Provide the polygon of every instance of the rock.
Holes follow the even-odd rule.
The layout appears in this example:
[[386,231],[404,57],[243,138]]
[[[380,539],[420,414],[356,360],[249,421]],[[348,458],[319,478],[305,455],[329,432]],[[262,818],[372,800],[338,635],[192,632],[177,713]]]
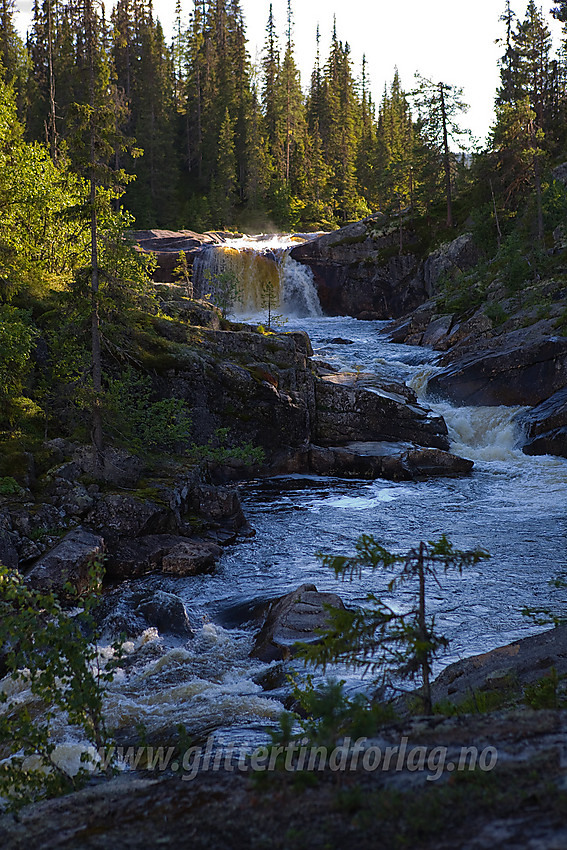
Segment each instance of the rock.
[[52,591],[59,594],[63,592],[64,585],[69,582],[75,587],[77,593],[81,593],[88,587],[89,569],[97,558],[102,557],[104,546],[104,538],[79,527],[68,533],[50,552],[41,557],[39,561],[35,563],[25,577],[26,583],[32,588],[45,592]]
[[401,443],[379,442],[370,443],[353,443],[340,447],[328,447],[310,446],[310,470],[316,474],[350,478],[373,479],[380,478],[396,481],[403,481],[438,476],[448,477],[466,475],[473,469],[473,462],[438,449],[420,448]]
[[8,532],[0,529],[0,565],[4,566],[10,569],[17,569],[19,562],[19,556],[18,551],[15,546],[13,536]]
[[156,590],[150,595],[142,599],[135,607],[135,611],[141,614],[149,625],[157,628],[160,633],[171,633],[179,636],[190,637],[194,635],[183,601],[176,595],[160,590]]
[[135,538],[151,534],[160,534],[172,530],[173,520],[172,514],[166,507],[151,500],[123,494],[110,494],[101,498],[92,512],[88,515],[85,524],[101,533],[107,542],[112,543],[123,537]]
[[436,319],[430,323],[425,331],[421,340],[421,344],[425,346],[429,346],[435,349],[439,347],[443,347],[448,336],[453,323],[453,315],[444,315]]
[[522,448],[524,453],[530,455],[540,455],[549,454],[567,457],[567,387],[564,387],[540,404],[519,416],[517,421],[525,436],[526,441]]
[[554,168],[551,173],[554,180],[560,182],[563,186],[567,186],[567,162],[564,162]]
[[180,576],[190,576],[211,571],[222,552],[222,548],[212,542],[200,540],[186,540],[175,547],[162,559],[162,572]]
[[123,580],[140,576],[156,570],[161,570],[163,558],[180,544],[185,542],[186,538],[170,534],[157,534],[153,535],[146,535],[136,538],[121,540],[114,546],[110,545],[106,565],[106,576],[113,580]]
[[[132,488],[136,486],[143,471],[144,465],[141,459],[123,450],[108,446],[105,450],[105,462],[103,480],[111,484]],[[72,459],[82,474],[97,478],[92,446],[81,446],[72,454]]]
[[303,584],[296,590],[272,602],[269,608],[264,625],[256,637],[251,656],[266,662],[285,659],[293,656],[294,646],[297,642],[314,642],[320,639],[314,630],[325,627],[328,617],[324,606],[328,605],[337,608],[344,608],[344,604],[338,595],[331,593],[318,592],[314,584]]
[[567,385],[567,338],[542,334],[537,325],[526,328],[522,328],[504,335],[490,347],[480,344],[456,359],[455,354],[450,352],[450,364],[430,379],[428,386],[430,393],[436,393],[460,404],[473,405],[538,405],[552,394]]
[[[135,231],[130,234],[131,238],[136,242],[141,252],[154,254],[157,261],[157,267],[153,276],[155,281],[166,282],[171,282],[175,280],[174,271],[178,264],[180,251],[184,251],[187,257],[188,263],[192,263],[193,255],[205,245],[220,244],[225,240],[221,234],[213,233],[199,234],[189,230],[173,231],[153,229],[155,230]],[[236,234],[230,234],[233,238]]]
[[233,531],[237,531],[248,526],[247,521],[243,513],[238,493],[235,489],[226,487],[217,487],[209,485],[198,485],[193,494],[193,502],[194,510],[206,521]]
[[464,233],[451,242],[441,246],[426,259],[423,266],[424,287],[429,297],[436,293],[438,282],[442,276],[452,276],[474,267],[479,262],[481,254],[475,243],[471,233]]
[[401,316],[418,307],[433,294],[441,275],[470,268],[478,262],[479,254],[471,234],[462,235],[450,243],[442,246],[423,262],[418,256],[419,240],[411,225],[404,227],[404,247],[401,255],[397,249],[399,244],[399,221],[378,213],[362,221],[351,224],[294,248],[291,253],[292,258],[309,266],[312,270],[323,310],[330,315],[351,315],[361,319],[385,319]]
[[125,583],[105,594],[95,610],[97,621],[103,630],[115,636],[124,633],[128,638],[140,636],[149,626],[157,628],[160,634],[170,634],[190,639],[194,635],[185,606],[181,598],[174,594],[158,589],[153,590]]
[[433,683],[432,692],[434,701],[448,700],[457,704],[470,697],[474,692],[512,686],[519,687],[537,681],[549,673],[553,666],[559,676],[567,674],[567,625],[563,625],[534,636],[523,639],[483,654],[473,656],[449,665]]
[[337,382],[337,377],[329,376],[316,383],[316,418],[313,442],[319,445],[338,445],[350,442],[403,441],[446,450],[449,446],[446,424],[441,417],[436,416],[413,400],[409,402],[404,398],[385,389],[345,386]]

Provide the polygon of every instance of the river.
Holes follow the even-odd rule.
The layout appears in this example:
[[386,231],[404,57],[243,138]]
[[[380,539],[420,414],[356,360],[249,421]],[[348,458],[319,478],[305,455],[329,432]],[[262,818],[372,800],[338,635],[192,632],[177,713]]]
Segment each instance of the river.
[[[484,547],[492,556],[461,575],[449,573],[428,588],[427,605],[440,631],[450,639],[449,651],[436,663],[436,672],[452,661],[499,646],[542,630],[521,612],[524,607],[552,606],[559,612],[567,610],[567,593],[548,584],[567,567],[567,459],[525,456],[517,447],[519,437],[513,421],[517,408],[459,408],[427,396],[427,378],[436,368],[437,354],[429,349],[390,344],[380,332],[386,323],[320,316],[303,267],[296,270],[277,244],[268,249],[275,251],[288,319],[283,330],[305,330],[311,338],[316,357],[348,371],[363,371],[407,382],[429,406],[446,418],[453,451],[476,462],[472,475],[458,479],[434,479],[416,482],[350,481],[306,475],[245,482],[239,487],[244,510],[257,535],[227,548],[214,574],[185,579],[155,575],[142,580],[145,587],[163,589],[182,596],[197,634],[191,642],[173,638],[151,629],[126,645],[129,662],[118,673],[105,702],[110,725],[127,738],[127,731],[141,722],[154,737],[182,722],[193,735],[202,736],[212,730],[250,741],[278,717],[282,704],[259,684],[269,666],[249,659],[255,625],[249,620],[254,604],[294,589],[304,582],[314,582],[319,590],[337,591],[347,604],[361,604],[369,590],[386,595],[387,574],[364,574],[360,580],[340,582],[318,560],[316,552],[351,552],[360,533],[371,533],[385,546],[397,552],[445,533],[458,548]],[[244,316],[255,322],[264,320],[256,295],[241,307]],[[365,686],[357,672],[337,670],[351,689]],[[408,587],[389,600],[399,608],[411,603],[413,588]],[[254,274],[253,249],[246,245],[246,263]],[[231,263],[238,262],[239,247],[225,251]],[[71,743],[67,759],[76,758],[77,748]]]

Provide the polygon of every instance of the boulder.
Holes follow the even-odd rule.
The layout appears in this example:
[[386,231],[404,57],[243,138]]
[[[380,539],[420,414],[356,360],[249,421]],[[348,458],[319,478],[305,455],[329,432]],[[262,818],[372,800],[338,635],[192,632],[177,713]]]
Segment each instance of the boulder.
[[190,638],[194,635],[184,603],[178,596],[161,590],[157,590],[141,599],[135,607],[135,612],[140,614],[150,626],[156,627],[161,634],[168,633]]
[[82,528],[78,527],[66,535],[53,549],[43,556],[32,567],[25,577],[26,583],[32,588],[45,592],[52,591],[58,594],[62,594],[64,585],[70,582],[75,588],[77,593],[81,593],[88,587],[89,577],[89,570],[96,559],[102,557],[104,546],[103,538]]
[[115,545],[110,545],[106,565],[106,576],[113,580],[123,580],[140,576],[156,570],[161,570],[163,559],[166,555],[181,543],[185,542],[185,538],[176,535],[166,534],[155,534],[121,540]]
[[211,541],[197,540],[185,540],[173,548],[162,560],[162,572],[180,576],[191,576],[212,571],[216,562],[222,553],[222,548]]
[[314,642],[320,640],[315,630],[324,628],[329,619],[325,606],[329,606],[342,609],[344,605],[339,596],[333,593],[318,592],[314,584],[303,584],[296,590],[273,601],[268,610],[265,622],[255,640],[251,656],[266,662],[285,659],[293,655],[295,645],[299,642]]
[[339,445],[351,442],[402,441],[415,443],[419,445],[447,450],[449,446],[446,424],[443,419],[417,403],[413,394],[410,400],[394,392],[378,387],[358,387],[355,382],[352,386],[341,384],[339,376],[329,376],[316,383],[316,417],[313,442],[319,445]]
[[104,594],[94,613],[102,629],[114,636],[124,633],[128,638],[140,636],[148,627],[156,627],[161,634],[169,634],[190,639],[194,634],[185,606],[181,598],[174,594],[158,589],[150,589],[126,583]]
[[439,449],[423,448],[401,443],[379,442],[370,443],[353,443],[340,447],[328,447],[310,446],[310,470],[317,474],[348,478],[373,479],[380,478],[396,481],[402,481],[441,476],[448,477],[466,475],[473,469],[473,462]]
[[549,454],[567,457],[567,386],[566,386],[535,407],[519,416],[517,420],[526,440],[522,448],[524,453],[530,455],[540,455]]

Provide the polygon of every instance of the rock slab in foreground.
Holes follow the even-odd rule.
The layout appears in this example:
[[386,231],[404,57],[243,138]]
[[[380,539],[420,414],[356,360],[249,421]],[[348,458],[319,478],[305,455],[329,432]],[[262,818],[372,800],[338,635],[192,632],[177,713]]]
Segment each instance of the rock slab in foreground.
[[563,625],[537,635],[525,638],[485,653],[456,662],[448,666],[433,683],[432,692],[434,702],[446,700],[457,704],[471,697],[471,693],[491,691],[513,686],[520,686],[535,682],[548,674],[553,666],[559,676],[567,674],[567,625]]
[[345,605],[336,593],[318,592],[314,584],[303,584],[296,590],[272,602],[264,624],[257,636],[251,655],[265,662],[290,658],[293,654],[294,645],[299,642],[314,642],[318,640],[315,630],[325,627],[328,617],[325,605],[343,609]]

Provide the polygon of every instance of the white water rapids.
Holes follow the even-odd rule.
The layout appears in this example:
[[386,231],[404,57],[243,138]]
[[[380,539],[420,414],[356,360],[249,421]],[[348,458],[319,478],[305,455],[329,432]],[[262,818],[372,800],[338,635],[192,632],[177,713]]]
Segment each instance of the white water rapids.
[[[388,343],[379,332],[385,323],[323,317],[318,309],[307,309],[313,292],[302,298],[304,318],[291,317],[284,330],[307,330],[318,358],[340,368],[408,382],[448,423],[453,451],[476,462],[470,477],[412,482],[348,481],[307,476],[292,476],[246,483],[240,488],[244,509],[258,535],[227,548],[215,574],[180,579],[156,575],[140,581],[146,589],[159,588],[182,596],[198,635],[188,642],[150,630],[129,645],[129,660],[112,685],[107,700],[108,723],[124,733],[141,721],[152,735],[181,723],[197,736],[215,728],[218,734],[250,739],[281,712],[281,704],[257,683],[269,666],[248,658],[255,628],[249,620],[254,601],[270,599],[310,581],[320,590],[338,592],[347,604],[361,604],[369,590],[384,595],[389,576],[368,574],[352,582],[338,583],[316,558],[317,550],[337,553],[351,551],[359,534],[370,533],[392,550],[402,551],[422,540],[432,540],[445,533],[458,548],[484,547],[492,557],[461,575],[449,573],[428,589],[427,603],[440,631],[450,639],[450,647],[437,668],[462,657],[491,649],[541,630],[522,614],[522,608],[548,606],[567,612],[565,593],[547,583],[567,567],[567,460],[553,457],[527,457],[520,451],[514,418],[517,408],[459,408],[426,397],[427,375],[435,370],[435,351]],[[409,602],[413,589],[407,588],[390,601],[401,606]],[[361,686],[358,674],[339,670],[352,689]],[[254,299],[250,299],[249,318],[258,323],[263,315]],[[282,265],[268,258],[282,282]],[[254,266],[248,244],[245,265]],[[66,758],[77,757],[72,745]],[[301,278],[294,273],[295,286]]]

